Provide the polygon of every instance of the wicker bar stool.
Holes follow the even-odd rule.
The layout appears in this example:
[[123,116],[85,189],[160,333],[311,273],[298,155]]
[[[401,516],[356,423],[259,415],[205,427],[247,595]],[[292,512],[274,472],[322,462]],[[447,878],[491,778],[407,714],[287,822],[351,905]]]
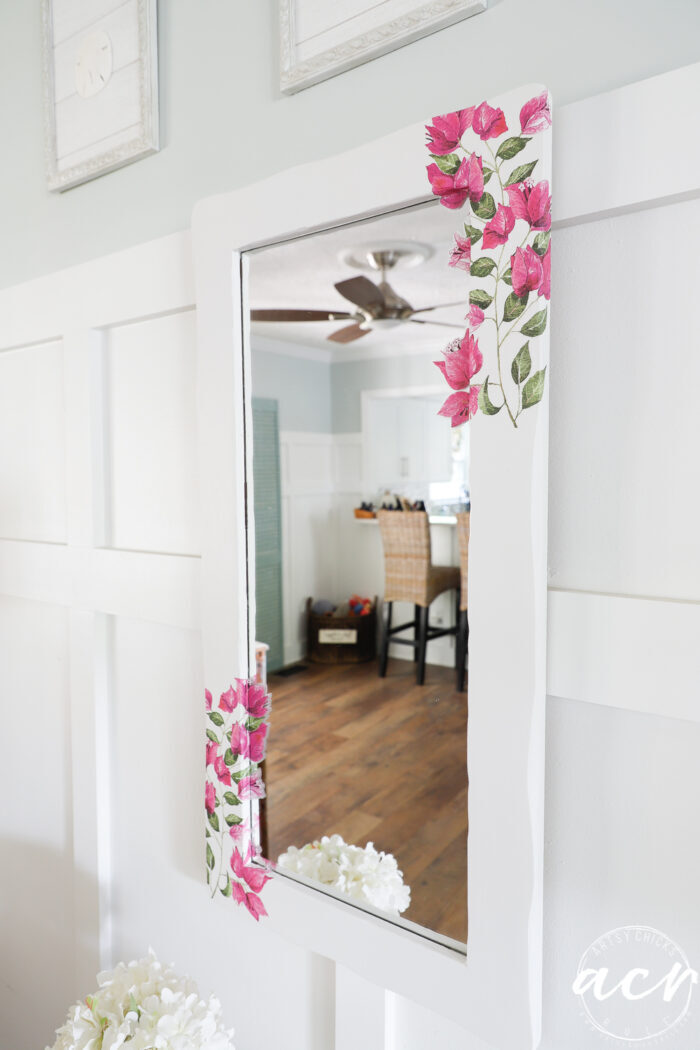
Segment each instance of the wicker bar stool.
[[469,623],[468,618],[468,550],[470,530],[470,512],[457,513],[457,533],[459,546],[461,582],[459,608],[457,624],[456,655],[456,676],[457,688],[460,692],[464,690],[465,674],[465,664],[468,654]]
[[[422,511],[379,511],[377,515],[383,542],[385,565],[384,621],[379,661],[379,676],[385,677],[390,641],[412,647],[418,664],[416,679],[420,686],[424,682],[427,641],[443,636],[456,634],[456,627],[435,629],[429,626],[429,605],[441,594],[450,590],[460,591],[460,571],[459,567],[433,565],[431,560],[430,530],[427,512]],[[392,608],[394,600],[414,603],[415,616],[413,620],[392,628]],[[413,639],[393,637],[398,633],[413,627]]]

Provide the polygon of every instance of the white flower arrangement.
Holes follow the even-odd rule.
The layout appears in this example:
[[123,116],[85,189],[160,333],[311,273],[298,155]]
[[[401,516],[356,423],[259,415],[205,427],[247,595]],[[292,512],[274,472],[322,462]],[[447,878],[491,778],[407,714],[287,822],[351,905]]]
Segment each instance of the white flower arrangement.
[[195,983],[187,977],[181,978],[169,967],[162,966],[151,950],[148,957],[128,964],[120,963],[114,970],[98,974],[98,991],[70,1008],[66,1022],[57,1032],[57,1038],[51,1050],[157,1050],[234,1050],[233,1031],[224,1029],[221,1023],[221,1004],[212,995],[207,1002],[201,999]]
[[287,851],[278,857],[277,867],[295,873],[334,889],[354,899],[371,905],[386,912],[398,915],[410,906],[410,887],[403,882],[403,876],[393,855],[377,851],[371,841],[363,848],[345,843],[340,835],[335,834],[307,844],[300,848],[290,846]]

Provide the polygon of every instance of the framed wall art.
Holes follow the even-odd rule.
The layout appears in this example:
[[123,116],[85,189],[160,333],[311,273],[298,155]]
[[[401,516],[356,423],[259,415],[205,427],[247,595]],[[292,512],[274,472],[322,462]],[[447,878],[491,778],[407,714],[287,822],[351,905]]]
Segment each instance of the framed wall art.
[[337,0],[332,5],[320,3],[316,0],[280,0],[280,37],[281,59],[280,84],[282,92],[290,94],[361,64],[486,9],[487,0],[434,0],[427,2],[412,0],[377,0],[365,5],[359,5],[353,0]]
[[157,151],[159,147],[156,14],[156,0],[102,0],[98,5],[85,5],[72,0],[42,0],[45,126],[48,189],[61,191],[109,172]]

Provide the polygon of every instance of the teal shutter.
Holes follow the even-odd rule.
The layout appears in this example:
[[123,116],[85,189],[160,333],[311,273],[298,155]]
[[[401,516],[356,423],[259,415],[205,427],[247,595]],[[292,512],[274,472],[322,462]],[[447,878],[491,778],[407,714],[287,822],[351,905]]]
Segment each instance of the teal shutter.
[[278,404],[276,400],[261,398],[252,398],[253,427],[253,470],[254,492],[255,564],[256,617],[255,640],[269,644],[268,671],[273,671],[283,666],[284,658],[282,605],[282,561],[280,463],[278,416]]

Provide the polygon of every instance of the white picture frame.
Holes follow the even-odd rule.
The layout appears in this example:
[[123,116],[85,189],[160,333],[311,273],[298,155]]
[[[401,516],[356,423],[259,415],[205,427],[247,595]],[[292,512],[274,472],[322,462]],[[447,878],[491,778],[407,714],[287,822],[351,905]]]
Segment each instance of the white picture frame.
[[102,0],[97,7],[70,0],[42,0],[42,29],[45,143],[48,188],[60,192],[112,171],[159,150],[159,130],[157,43],[157,0]]
[[[362,975],[367,981],[406,997],[454,1021],[489,1045],[537,1047],[541,1031],[544,816],[544,732],[546,681],[546,625],[548,382],[541,402],[515,430],[479,417],[471,434],[471,476],[474,495],[470,546],[469,931],[466,956],[288,878],[274,874],[264,893],[267,929]],[[243,380],[249,369],[246,250],[433,200],[425,175],[425,128],[418,124],[346,153],[278,174],[243,189],[198,202],[193,217],[198,343],[197,391],[201,529],[201,620],[204,684],[215,696],[254,667],[248,625],[251,546],[246,534],[246,470],[251,477],[252,447],[246,440],[246,405],[249,419],[251,394]],[[544,89],[531,85],[491,101],[512,114]],[[540,154],[542,177],[551,175],[551,138],[547,135]],[[215,894],[222,925],[230,921],[231,900]],[[508,590],[506,601],[499,594],[498,579]]]
[[[434,0],[417,4],[414,0],[376,0],[358,14],[351,15],[347,3],[320,5],[312,0],[279,0],[280,48],[280,88],[283,93],[291,94],[364,63],[463,19],[476,15],[486,9],[488,0]],[[319,19],[327,18],[330,11],[335,20],[321,29]],[[311,30],[304,29],[313,20]]]

